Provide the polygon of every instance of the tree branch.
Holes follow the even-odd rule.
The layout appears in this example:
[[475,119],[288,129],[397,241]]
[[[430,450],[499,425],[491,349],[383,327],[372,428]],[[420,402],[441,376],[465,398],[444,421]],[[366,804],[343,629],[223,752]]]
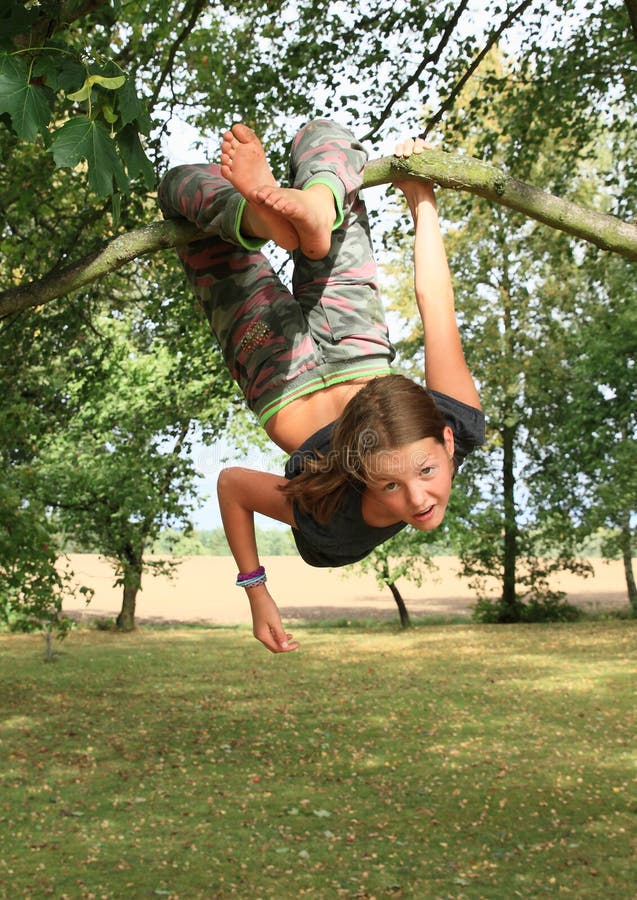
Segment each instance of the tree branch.
[[[364,171],[363,188],[391,183],[398,176],[411,176],[434,182],[444,188],[471,193],[519,212],[542,223],[631,260],[637,260],[637,225],[623,222],[615,217],[589,210],[530,185],[514,179],[495,167],[472,158],[433,150],[404,160],[389,156],[369,161]],[[193,225],[182,219],[155,223],[117,237],[95,253],[38,281],[25,284],[0,292],[0,318],[49,302],[108,275],[140,256],[184,244],[206,236]]]
[[551,227],[593,244],[598,247],[618,254],[630,260],[637,260],[637,225],[629,224],[613,216],[586,209],[571,201],[563,199],[526,183],[518,181],[495,167],[471,157],[454,155],[441,151],[429,151],[406,160],[388,157],[370,161],[365,168],[364,187],[390,182],[399,172],[434,182],[445,188],[471,193],[521,213]]
[[41,12],[32,24],[27,33],[13,36],[12,40],[15,46],[23,48],[38,46],[44,40],[52,36],[57,32],[67,28],[72,23],[94,12],[107,4],[107,0],[87,0],[79,5],[71,3],[66,0],[60,3],[56,16],[52,17],[45,12]]
[[451,108],[467,82],[493,47],[497,43],[501,36],[522,14],[533,0],[523,0],[495,30],[491,32],[484,47],[469,66],[435,114],[427,122],[426,127],[421,137],[426,138],[436,124],[440,122],[445,112]]
[[156,83],[149,105],[151,109],[160,95],[167,77],[172,71],[174,63],[178,50],[186,41],[197,23],[198,19],[206,5],[206,0],[197,0],[194,5],[189,17],[181,32],[177,36],[171,47],[166,63]]
[[453,15],[442,32],[435,50],[424,55],[414,72],[394,90],[386,103],[384,108],[374,120],[369,131],[361,137],[362,143],[375,137],[380,127],[390,116],[397,101],[404,96],[408,89],[416,83],[426,68],[431,64],[437,64],[444,50],[447,46],[460,19],[468,4],[468,0],[461,0]]
[[185,221],[168,221],[154,223],[143,228],[118,236],[94,253],[63,269],[58,270],[42,279],[0,292],[0,318],[49,302],[104,277],[120,268],[127,263],[145,254],[176,246],[204,236],[195,226]]
[[637,40],[637,0],[624,0],[627,9],[634,38]]

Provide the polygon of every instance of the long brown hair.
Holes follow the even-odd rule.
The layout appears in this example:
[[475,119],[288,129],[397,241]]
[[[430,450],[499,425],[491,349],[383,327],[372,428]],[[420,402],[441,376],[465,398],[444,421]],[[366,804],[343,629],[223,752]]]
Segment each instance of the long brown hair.
[[309,457],[304,460],[303,471],[285,484],[281,490],[298,503],[299,508],[321,523],[327,523],[341,503],[348,488],[352,486],[362,491],[370,480],[370,463],[373,456],[380,451],[394,450],[428,437],[444,443],[445,420],[431,396],[424,387],[401,375],[388,375],[371,380],[349,401],[335,425],[329,453],[315,458]]

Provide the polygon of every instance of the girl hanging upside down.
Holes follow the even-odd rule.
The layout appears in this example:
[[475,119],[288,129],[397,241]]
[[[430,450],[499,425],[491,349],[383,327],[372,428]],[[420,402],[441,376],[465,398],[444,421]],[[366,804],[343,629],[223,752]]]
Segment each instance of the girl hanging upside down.
[[[289,189],[276,183],[258,137],[241,123],[223,136],[220,165],[183,165],[168,171],[160,186],[160,204],[166,218],[184,217],[198,225],[205,236],[179,249],[179,255],[232,374],[271,440],[290,455],[283,476],[237,467],[222,470],[217,484],[224,530],[239,570],[237,584],[247,590],[256,637],[272,652],[289,652],[299,646],[283,628],[277,606],[268,591],[255,540],[255,511],[291,525],[300,556],[313,566],[341,566],[361,559],[408,524],[421,531],[433,531],[443,521],[455,473],[467,454],[484,441],[484,420],[477,391],[465,361],[455,317],[453,292],[431,184],[407,178],[394,182],[406,197],[415,225],[414,263],[415,295],[424,330],[426,388],[390,369],[395,352],[390,342],[379,297],[366,210],[359,192],[367,153],[348,130],[328,120],[315,120],[302,129],[292,143]],[[284,287],[260,249],[269,239],[294,255],[292,291]],[[421,139],[406,139],[395,148],[398,158],[427,151]]]

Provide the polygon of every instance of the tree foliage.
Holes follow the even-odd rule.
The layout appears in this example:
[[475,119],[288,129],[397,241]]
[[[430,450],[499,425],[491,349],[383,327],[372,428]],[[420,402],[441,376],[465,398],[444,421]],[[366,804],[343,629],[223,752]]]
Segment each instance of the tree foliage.
[[[457,497],[451,508],[455,515],[459,554],[479,596],[477,615],[486,620],[511,621],[573,615],[560,592],[551,588],[551,577],[565,569],[584,574],[588,567],[576,554],[583,541],[601,527],[614,528],[623,549],[629,597],[634,586],[631,569],[636,493],[633,479],[635,422],[626,412],[621,420],[609,404],[609,394],[623,397],[622,410],[634,409],[634,332],[618,298],[625,294],[624,307],[634,306],[633,269],[619,259],[579,250],[564,234],[547,241],[545,231],[519,216],[507,215],[498,207],[441,194],[442,215],[449,221],[447,240],[468,361],[479,383],[489,429],[487,449],[465,462],[466,503]],[[611,161],[626,158],[626,125],[613,134],[615,157],[608,152],[609,132],[599,132],[600,122],[592,116],[586,132],[583,123],[577,135],[561,134],[560,155],[567,157],[566,143],[572,147],[569,181],[572,199],[606,208],[634,209],[627,189],[617,198],[620,165]],[[490,152],[495,163],[512,165],[520,156],[528,178],[554,185],[563,177],[562,162],[553,152],[555,138],[552,130],[538,131],[523,144],[515,139],[519,112],[529,108],[516,97],[524,92],[514,85],[512,98],[504,98],[493,110],[501,123],[511,121],[511,129]],[[403,354],[422,372],[419,323],[402,345]],[[592,346],[594,329],[608,320],[618,323],[596,353]],[[413,322],[411,301],[403,299],[410,286],[403,284],[394,297],[399,310]],[[587,433],[603,435],[592,455],[575,449]],[[484,130],[474,126],[471,146],[486,148],[491,133],[486,122]],[[405,250],[389,273],[395,285],[408,266]],[[510,71],[510,61],[493,58],[493,78]],[[610,494],[623,494],[614,511],[608,504]],[[473,99],[469,92],[460,100],[470,107]],[[606,388],[602,372],[613,372]],[[455,114],[461,120],[462,104]]]
[[148,136],[150,121],[145,105],[138,96],[133,73],[126,74],[114,55],[97,39],[87,45],[86,34],[75,26],[82,19],[96,36],[105,35],[114,23],[112,4],[63,3],[56,0],[28,3],[12,1],[5,9],[2,19],[2,42],[0,46],[0,112],[13,133],[24,141],[40,140],[59,168],[74,168],[85,161],[89,187],[100,197],[130,193],[132,180],[139,178],[147,188],[154,183],[154,172],[140,141],[140,135]]
[[[534,447],[533,455],[544,498],[539,514],[557,543],[564,543],[569,537],[580,542],[595,534],[603,534],[602,551],[606,556],[623,559],[629,607],[637,614],[637,593],[633,563],[636,539],[635,519],[637,515],[637,374],[634,367],[637,354],[637,312],[632,272],[614,259],[586,259],[585,274],[577,283],[578,304],[571,314],[562,316],[554,324],[550,340],[551,350],[560,352],[569,363],[560,367],[545,388],[542,406],[538,404],[529,425],[547,434],[547,439]],[[559,430],[551,436],[551,425],[560,421]]]
[[176,335],[172,321],[157,312],[151,329],[145,314],[124,316],[95,316],[92,325],[97,340],[80,340],[66,355],[69,366],[65,388],[68,417],[64,432],[53,432],[44,437],[37,451],[40,495],[44,504],[55,511],[55,522],[72,540],[96,551],[113,561],[118,582],[125,591],[120,627],[132,627],[136,601],[144,569],[164,571],[166,563],[143,559],[162,528],[169,524],[186,523],[193,506],[194,485],[197,479],[192,449],[195,438],[202,443],[214,440],[226,424],[234,390],[219,358],[209,361],[206,335],[199,326],[188,332],[182,327]]
[[[156,251],[192,236],[170,223],[159,223],[153,193],[157,171],[163,168],[184,122],[198,131],[199,159],[217,155],[217,134],[233,120],[244,119],[263,133],[279,176],[290,131],[309,116],[334,115],[378,151],[399,133],[420,131],[441,141],[436,170],[420,174],[535,216],[527,189],[530,184],[577,208],[610,217],[629,242],[635,240],[635,202],[629,148],[637,94],[637,40],[634,2],[585,0],[490,2],[479,9],[465,1],[367,0],[352,9],[337,0],[234,0],[217,6],[198,1],[8,0],[0,12],[0,292],[3,304],[0,336],[3,433],[0,442],[6,523],[17,513],[32,524],[22,530],[25,585],[29,584],[26,559],[37,560],[41,585],[53,574],[52,559],[38,552],[51,528],[46,509],[76,506],[81,490],[110,495],[112,522],[163,522],[176,508],[169,488],[162,501],[152,489],[186,425],[180,402],[188,406],[190,427],[202,427],[209,436],[225,427],[237,400],[192,309],[172,258]],[[519,441],[539,403],[525,390],[537,359],[549,372],[550,353],[574,347],[548,341],[549,318],[540,325],[533,317],[548,306],[539,288],[559,293],[545,271],[549,264],[567,280],[586,257],[596,278],[630,283],[628,262],[602,272],[597,251],[586,249],[502,210],[488,220],[481,201],[470,198],[460,218],[467,233],[466,264],[457,256],[460,279],[481,273],[501,301],[495,281],[512,278],[510,335],[516,336],[505,365],[495,366],[494,354],[502,343],[501,323],[476,309],[475,350],[491,367],[499,426],[512,428]],[[0,592],[6,593],[17,530],[6,529]],[[492,179],[487,190],[457,180],[471,172],[472,160]],[[479,501],[476,514],[485,534],[497,534],[497,519]],[[601,218],[583,213],[589,235],[606,247]],[[173,472],[187,497],[188,474],[181,460]],[[493,64],[495,46],[509,50],[504,67]],[[148,401],[148,421],[136,431],[142,400]],[[563,205],[545,220],[561,229]],[[99,541],[110,548],[105,516]],[[378,171],[369,171],[369,183],[378,183]],[[92,529],[87,512],[80,530]],[[137,456],[149,456],[144,472]]]
[[[230,556],[231,552],[223,528],[208,530],[193,529],[181,531],[173,528],[161,531],[151,550],[154,554],[181,557],[206,555],[211,556]],[[257,526],[255,530],[260,553],[264,556],[299,556],[290,528],[261,528]]]

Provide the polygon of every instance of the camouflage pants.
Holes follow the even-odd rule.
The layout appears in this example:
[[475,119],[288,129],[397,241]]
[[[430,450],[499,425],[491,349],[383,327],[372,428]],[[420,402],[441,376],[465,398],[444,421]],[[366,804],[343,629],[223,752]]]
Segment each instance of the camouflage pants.
[[239,226],[245,201],[214,165],[183,165],[168,171],[159,188],[159,202],[166,218],[184,217],[200,226],[206,237],[178,249],[183,266],[222,350],[227,366],[262,425],[286,404],[303,395],[355,378],[387,374],[395,352],[390,342],[379,297],[366,210],[358,191],[367,154],[349,131],[327,120],[316,120],[300,130],[292,145],[290,164],[290,186],[302,189],[317,182],[328,185],[334,194],[337,212],[329,256],[320,260],[309,260],[298,250],[293,254],[294,270],[291,292],[285,287],[260,249],[264,241],[239,235]]

